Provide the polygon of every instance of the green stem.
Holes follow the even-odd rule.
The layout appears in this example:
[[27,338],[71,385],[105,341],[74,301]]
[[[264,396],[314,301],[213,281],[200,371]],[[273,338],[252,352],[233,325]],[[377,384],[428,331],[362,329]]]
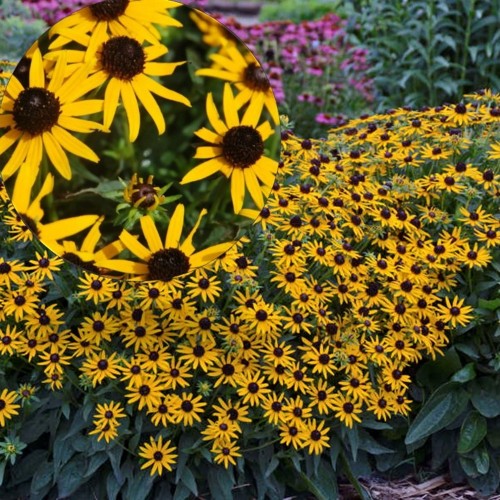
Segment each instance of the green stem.
[[471,4],[469,9],[467,11],[467,21],[464,39],[460,78],[460,90],[459,95],[462,96],[464,92],[464,85],[466,74],[466,67],[468,56],[468,52],[471,33],[472,16],[475,15],[475,0],[471,0]]

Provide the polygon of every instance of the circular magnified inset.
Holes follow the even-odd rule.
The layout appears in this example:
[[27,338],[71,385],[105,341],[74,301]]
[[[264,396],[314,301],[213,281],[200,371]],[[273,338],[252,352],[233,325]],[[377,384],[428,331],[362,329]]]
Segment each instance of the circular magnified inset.
[[58,255],[92,272],[130,279],[167,281],[208,263],[227,251],[260,214],[270,193],[278,167],[280,139],[278,110],[270,84],[256,57],[221,23],[200,11],[169,0],[108,0],[85,7],[57,23],[30,48],[13,71],[0,106],[0,151],[1,177],[13,204],[25,224],[41,242]]

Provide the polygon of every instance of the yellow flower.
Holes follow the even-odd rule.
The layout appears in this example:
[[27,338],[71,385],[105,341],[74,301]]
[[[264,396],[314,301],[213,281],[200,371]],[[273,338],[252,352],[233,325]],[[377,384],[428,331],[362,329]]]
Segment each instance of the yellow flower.
[[235,214],[239,213],[243,207],[245,196],[247,189],[258,209],[262,209],[264,205],[263,192],[269,192],[274,181],[279,162],[264,156],[265,141],[273,135],[276,131],[272,129],[268,121],[258,125],[261,111],[250,103],[242,119],[238,117],[237,106],[229,84],[225,84],[223,98],[224,122],[220,117],[214,102],[212,92],[208,94],[206,104],[207,115],[214,132],[204,127],[194,133],[209,145],[198,147],[194,158],[206,160],[189,171],[181,181],[181,185],[201,180],[219,172],[231,179],[231,195]]
[[4,113],[0,115],[0,128],[10,128],[0,139],[0,155],[17,142],[17,146],[1,171],[2,177],[6,180],[16,173],[25,161],[30,176],[36,177],[45,151],[49,159],[61,176],[66,179],[71,179],[72,175],[71,167],[65,150],[93,162],[98,162],[99,158],[92,150],[68,131],[88,133],[94,130],[101,130],[102,126],[95,122],[80,119],[76,117],[103,111],[103,100],[91,100],[78,101],[88,90],[80,83],[87,79],[88,69],[84,64],[65,81],[66,51],[62,52],[56,63],[52,77],[47,85],[41,53],[38,49],[33,52],[30,70],[29,87],[25,88],[14,75],[10,80],[2,104]]
[[6,420],[13,418],[11,417],[18,414],[17,408],[20,408],[20,405],[14,403],[18,396],[15,391],[8,391],[8,389],[4,389],[0,394],[0,426],[5,428]]
[[167,471],[172,471],[172,467],[175,463],[178,455],[175,453],[176,449],[174,446],[170,447],[172,441],[168,440],[163,443],[163,437],[160,436],[157,442],[151,435],[149,443],[144,443],[139,449],[139,456],[147,460],[141,467],[142,470],[151,467],[150,475],[152,476],[156,473],[162,476],[164,467]]
[[199,267],[206,264],[220,255],[232,246],[235,242],[222,243],[207,248],[196,253],[192,241],[194,235],[199,226],[202,217],[206,214],[206,210],[202,210],[194,227],[182,244],[180,242],[182,233],[184,217],[184,205],[179,204],[172,215],[164,241],[162,242],[153,220],[148,214],[140,218],[140,222],[143,233],[148,245],[146,247],[127,231],[123,230],[119,237],[120,240],[126,248],[144,262],[136,262],[118,259],[97,261],[96,265],[107,269],[138,276],[140,278],[167,282],[178,276],[188,273],[192,268]]
[[[166,126],[163,114],[152,94],[190,107],[191,103],[185,96],[161,85],[153,76],[171,76],[176,68],[186,62],[156,62],[155,60],[168,52],[167,47],[159,44],[143,47],[138,39],[127,36],[115,36],[109,38],[101,45],[97,54],[93,55],[93,65],[89,70],[90,76],[81,83],[81,92],[89,92],[106,84],[103,108],[104,113],[103,126],[107,131],[111,125],[121,98],[128,119],[129,137],[130,142],[136,141],[140,130],[141,116],[138,103],[138,99],[153,120],[160,134],[164,133]],[[87,66],[83,50],[75,63],[76,68]]]

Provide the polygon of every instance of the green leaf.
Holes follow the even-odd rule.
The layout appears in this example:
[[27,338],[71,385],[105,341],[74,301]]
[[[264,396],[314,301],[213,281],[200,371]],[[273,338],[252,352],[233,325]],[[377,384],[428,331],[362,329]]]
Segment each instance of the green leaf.
[[478,307],[482,309],[484,309],[494,311],[500,308],[500,298],[489,300],[479,299],[478,303]]
[[126,496],[125,498],[132,500],[144,500],[148,495],[153,485],[154,477],[150,476],[149,472],[141,471],[129,478],[127,485]]
[[474,407],[486,418],[493,418],[500,415],[500,387],[497,380],[491,377],[482,377],[472,381],[469,386],[469,388],[471,395],[471,401]]
[[86,467],[86,461],[85,457],[81,455],[77,455],[64,466],[61,471],[57,480],[58,490],[59,497],[67,497],[77,490],[80,486],[86,482],[86,480],[82,474],[82,472]]
[[462,383],[464,383],[474,379],[476,376],[475,365],[471,362],[466,365],[452,376],[451,381]]
[[461,427],[460,435],[457,449],[458,453],[463,454],[470,452],[483,440],[487,433],[487,423],[484,417],[476,411],[473,410],[468,414]]
[[53,474],[52,462],[43,461],[35,471],[32,478],[31,487],[31,494],[35,497],[37,496],[37,492],[39,491],[51,482]]
[[210,467],[207,471],[207,477],[212,499],[223,500],[232,500],[233,496],[232,489],[235,483],[231,469],[226,470],[219,467],[210,466]]
[[454,421],[465,409],[469,400],[469,395],[458,382],[448,382],[435,391],[424,405],[409,428],[405,441],[405,445],[410,445],[442,429]]
[[484,443],[473,450],[472,454],[475,465],[477,470],[479,474],[484,475],[488,473],[490,466],[490,457],[488,451]]
[[198,494],[198,490],[195,478],[193,474],[190,469],[188,467],[184,468],[183,473],[181,477],[181,481],[190,491],[193,495],[197,496]]
[[425,363],[418,371],[416,377],[418,383],[431,390],[435,390],[447,382],[451,376],[462,368],[461,362],[456,350],[452,347],[446,351],[445,355],[431,362]]

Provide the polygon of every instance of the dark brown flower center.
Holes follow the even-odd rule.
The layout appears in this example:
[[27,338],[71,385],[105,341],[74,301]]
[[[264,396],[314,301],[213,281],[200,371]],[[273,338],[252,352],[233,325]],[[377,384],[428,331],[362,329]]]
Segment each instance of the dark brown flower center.
[[125,36],[113,37],[103,44],[100,59],[103,70],[113,77],[122,80],[128,81],[132,80],[134,76],[143,72],[146,58],[144,51],[140,43],[135,39]]
[[260,159],[264,152],[264,143],[260,134],[256,129],[250,126],[237,126],[229,129],[225,134],[222,141],[222,154],[232,167],[243,168],[247,168],[253,165]]
[[129,3],[129,0],[106,0],[89,6],[91,12],[95,19],[99,21],[110,21],[116,19],[121,15],[123,15]]
[[168,281],[172,280],[176,276],[184,274],[188,272],[190,268],[189,258],[180,250],[175,248],[169,248],[167,249],[159,250],[152,255],[148,263],[149,273],[149,279],[153,280]]
[[152,206],[155,204],[156,192],[154,186],[150,184],[144,183],[140,183],[133,186],[133,192],[131,196],[131,201],[134,206],[138,201],[142,199],[139,205],[140,208],[147,208]]
[[59,99],[51,92],[45,89],[38,87],[32,87],[21,91],[14,103],[13,112],[13,117],[16,124],[16,128],[33,136],[36,136],[51,130],[53,126],[57,123],[61,111]]
[[268,91],[271,87],[268,79],[263,69],[255,63],[252,62],[245,68],[244,73],[244,84],[253,90],[260,91]]

